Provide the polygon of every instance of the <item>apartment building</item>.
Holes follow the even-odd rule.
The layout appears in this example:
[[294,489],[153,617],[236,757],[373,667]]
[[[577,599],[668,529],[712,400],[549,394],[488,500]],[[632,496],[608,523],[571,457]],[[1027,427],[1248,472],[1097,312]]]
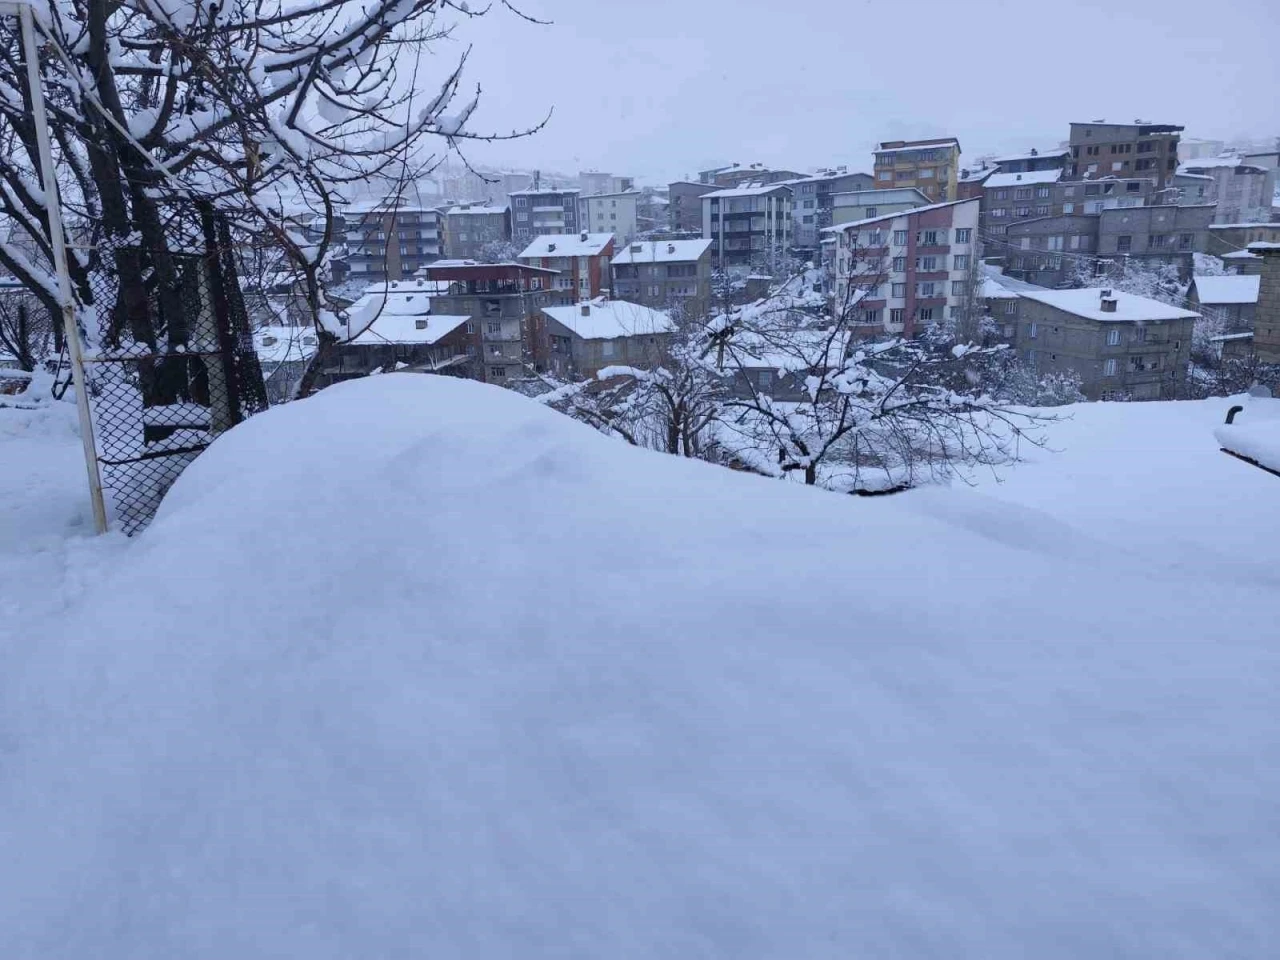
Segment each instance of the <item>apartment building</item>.
[[1190,204],[1216,203],[1216,195],[1217,183],[1214,177],[1201,174],[1184,173],[1182,167],[1173,179],[1173,186],[1176,191],[1174,195],[1176,202]]
[[579,175],[579,187],[583,197],[609,194],[626,193],[635,190],[634,177],[615,176],[609,173],[594,171],[582,171]]
[[534,188],[512,192],[508,195],[512,219],[512,237],[514,241],[527,243],[535,237],[550,234],[577,234],[581,228],[578,216],[580,192],[577,188]]
[[997,172],[998,168],[992,165],[990,166],[981,166],[973,169],[965,168],[961,169],[957,179],[957,192],[956,199],[965,199],[982,198],[986,180]]
[[676,327],[669,314],[646,306],[621,300],[597,299],[561,306],[544,307],[541,312],[542,327],[545,331],[546,351],[545,358],[540,357],[540,365],[556,375],[595,377],[601,369],[613,366],[651,368],[660,363],[670,336]]
[[1069,162],[1070,149],[1043,151],[1033,148],[1026,153],[995,158],[994,162],[1000,173],[1030,173],[1053,170],[1064,170]]
[[1188,206],[1160,204],[1144,207],[1103,209],[1099,218],[1098,251],[1101,257],[1136,257],[1175,263],[1183,276],[1189,278],[1193,272],[1193,252],[1205,252],[1208,246],[1209,228],[1216,210],[1212,205]]
[[771,184],[800,178],[804,174],[784,169],[772,169],[759,162],[745,165],[734,163],[728,166],[699,172],[699,182],[712,183],[722,188],[742,186],[748,184]]
[[1183,126],[1136,121],[1131,124],[1108,123],[1102,120],[1070,124],[1069,148],[1071,153],[1068,175],[1071,179],[1093,180],[1111,176],[1123,177],[1142,176],[1155,180],[1157,193],[1171,186],[1178,164],[1179,136]]
[[505,206],[492,205],[486,201],[456,205],[447,209],[442,216],[444,256],[451,259],[478,259],[486,245],[510,239],[510,210]]
[[1104,287],[1066,290],[1020,291],[1018,345],[1020,357],[1041,375],[1074,372],[1082,378],[1082,392],[1091,400],[1124,399],[1171,399],[1181,395],[1190,358],[1192,332],[1198,313]]
[[1276,180],[1276,170],[1260,164],[1247,163],[1236,157],[1220,157],[1183,164],[1178,170],[1178,180],[1187,175],[1196,175],[1209,178],[1213,181],[1212,200],[1217,206],[1214,222],[1221,224],[1253,222],[1268,222],[1271,218],[1273,198]]
[[899,140],[882,142],[875,148],[874,187],[880,189],[916,187],[934,203],[951,201],[956,198],[961,146],[956,138],[933,139],[910,141]]
[[558,293],[560,302],[571,302],[585,298],[594,298],[608,292],[611,281],[611,262],[615,249],[615,239],[612,233],[589,233],[584,230],[575,235],[546,235],[535,238],[516,258],[521,263],[557,272],[549,287]]
[[713,183],[682,181],[673,181],[668,186],[668,209],[669,227],[673,232],[700,234],[703,226],[701,197],[722,189]]
[[538,316],[542,308],[555,302],[557,296],[550,288],[550,281],[556,277],[556,271],[519,263],[480,264],[472,261],[442,260],[423,268],[426,281],[447,282],[445,292],[431,294],[431,314],[468,318],[478,339],[477,376],[488,383],[505,383],[523,375],[527,368],[536,367],[535,355],[541,346]]
[[1226,332],[1233,333],[1252,330],[1255,318],[1261,283],[1260,275],[1198,276],[1194,277],[1187,293],[1187,299],[1192,308],[1206,316],[1220,319],[1225,325]]
[[437,209],[407,203],[397,204],[393,202],[360,206],[354,205],[343,212],[346,231],[348,278],[353,281],[369,282],[408,279],[421,267],[442,256],[441,215]]
[[833,225],[874,218],[930,204],[926,195],[916,188],[899,188],[891,190],[865,189],[836,195],[833,200]]
[[1207,243],[1202,252],[1225,258],[1229,265],[1236,264],[1244,272],[1260,272],[1260,268],[1256,262],[1256,255],[1250,252],[1250,245],[1257,242],[1280,243],[1280,223],[1257,222],[1251,223],[1210,224]]
[[620,243],[628,242],[636,235],[638,228],[638,207],[641,195],[638,191],[609,192],[579,198],[579,229],[599,233],[609,233],[614,235]]
[[786,181],[793,191],[793,210],[792,243],[795,248],[812,252],[817,249],[821,230],[836,223],[834,216],[835,198],[853,191],[870,190],[873,185],[872,175],[864,173],[849,173],[845,167],[824,171],[812,176]]
[[635,241],[622,247],[612,260],[613,282],[613,297],[652,307],[665,308],[680,303],[686,311],[699,311],[711,302],[712,241],[708,239],[688,240]]
[[702,236],[713,241],[713,258],[718,268],[759,266],[763,268],[775,266],[788,252],[792,244],[792,192],[791,187],[781,184],[722,189],[701,197],[703,215]]
[[884,333],[914,337],[932,322],[956,315],[968,300],[968,284],[977,267],[979,200],[973,199],[924,206],[878,217],[833,226],[825,232],[836,239],[834,300],[837,311],[856,299],[859,333],[865,335]]
[[1254,324],[1253,348],[1259,361],[1270,364],[1280,364],[1280,242],[1252,242],[1247,249],[1262,259],[1260,287]]

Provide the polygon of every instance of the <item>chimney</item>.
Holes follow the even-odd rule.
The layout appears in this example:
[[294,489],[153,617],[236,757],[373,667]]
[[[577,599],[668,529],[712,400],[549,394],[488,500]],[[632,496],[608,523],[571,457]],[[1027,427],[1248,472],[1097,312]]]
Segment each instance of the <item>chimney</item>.
[[1101,297],[1105,299],[1113,297],[1113,291],[1109,288],[1103,288],[1100,293]]
[[555,242],[551,242],[548,246],[548,252],[554,252],[556,248]]
[[1030,156],[1034,157],[1038,156],[1038,151],[1035,147],[1030,150]]
[[1016,176],[1016,180],[1019,181],[1023,178],[1021,173],[1017,173]]
[[582,242],[586,242],[589,236],[588,231],[584,230],[580,233],[580,239]]
[[415,321],[415,328],[419,330],[424,330],[428,327],[428,322],[426,318],[416,318]]
[[640,243],[633,243],[631,246],[631,253],[641,253],[644,246]]
[[590,315],[591,306],[589,302],[583,302],[580,306],[580,310],[581,316],[585,317],[589,317]]
[[667,249],[668,254],[674,254],[676,249],[673,243],[669,243]]
[[1115,313],[1117,309],[1117,300],[1113,297],[1103,297],[1101,300],[1101,311],[1105,313]]

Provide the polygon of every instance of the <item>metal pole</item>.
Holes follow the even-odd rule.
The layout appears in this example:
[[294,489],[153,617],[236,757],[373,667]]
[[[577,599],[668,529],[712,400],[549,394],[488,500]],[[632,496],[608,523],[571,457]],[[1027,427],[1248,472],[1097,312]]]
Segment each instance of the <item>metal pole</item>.
[[63,316],[65,336],[75,389],[81,435],[96,533],[107,532],[107,518],[98,465],[84,368],[83,347],[76,319],[69,274],[56,176],[52,158],[45,106],[38,65],[38,52],[34,34],[32,9],[28,3],[20,3],[18,8],[41,170],[45,206]]

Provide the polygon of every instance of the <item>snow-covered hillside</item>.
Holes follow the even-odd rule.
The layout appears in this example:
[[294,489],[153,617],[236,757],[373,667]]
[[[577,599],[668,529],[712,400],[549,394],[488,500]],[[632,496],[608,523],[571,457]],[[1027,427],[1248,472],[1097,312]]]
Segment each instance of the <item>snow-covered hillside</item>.
[[43,429],[15,441],[0,421],[4,596],[0,649],[0,923],[5,958],[702,957],[1264,958],[1280,939],[1280,715],[1279,711],[1280,482],[1218,452],[1212,437],[1223,403],[1079,406],[1032,461],[987,484],[861,500],[629,448],[513,393],[460,380],[404,375],[345,383],[237,426],[185,473],[142,538],[85,545],[65,514],[78,509],[74,436]]

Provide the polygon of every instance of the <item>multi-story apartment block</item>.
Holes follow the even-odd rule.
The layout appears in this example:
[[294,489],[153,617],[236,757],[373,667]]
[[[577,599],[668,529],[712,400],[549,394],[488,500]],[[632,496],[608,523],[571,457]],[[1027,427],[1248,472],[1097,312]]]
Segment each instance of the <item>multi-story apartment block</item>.
[[508,207],[493,205],[487,202],[478,202],[458,205],[447,209],[443,216],[444,238],[444,255],[451,259],[478,259],[486,245],[510,238],[510,213]]
[[968,284],[977,273],[979,200],[972,199],[925,206],[828,228],[827,233],[836,238],[834,300],[837,311],[856,303],[858,332],[864,335],[886,333],[913,337],[934,321],[955,315],[969,300]]
[[1225,151],[1225,141],[1195,138],[1180,138],[1177,150],[1177,155],[1180,162],[1186,162],[1220,156]]
[[423,271],[428,281],[448,282],[447,292],[431,294],[431,313],[455,317],[467,317],[478,339],[479,358],[478,375],[487,382],[505,383],[522,375],[527,368],[536,366],[535,355],[541,347],[538,318],[542,308],[556,302],[556,296],[548,287],[556,271],[517,263],[479,264],[472,261],[442,260],[428,266]]
[[1254,350],[1259,361],[1270,364],[1280,364],[1280,243],[1262,241],[1249,244],[1248,250],[1262,259],[1260,287],[1254,323]]
[[1072,179],[1093,180],[1112,176],[1121,177],[1140,176],[1155,180],[1157,192],[1170,187],[1178,166],[1179,135],[1183,126],[1136,121],[1130,124],[1095,122],[1071,123],[1069,145],[1071,157],[1067,175]]
[[929,205],[929,199],[917,188],[898,188],[891,190],[864,189],[836,195],[833,199],[832,225],[874,218],[918,207]]
[[373,282],[408,279],[422,266],[439,258],[442,252],[440,214],[438,210],[421,206],[393,203],[349,207],[344,213],[350,280]]
[[713,183],[684,181],[674,181],[668,185],[668,207],[669,227],[673,232],[701,234],[703,223],[701,198],[705,195],[721,189]]
[[720,187],[734,187],[749,184],[771,184],[799,178],[804,175],[794,171],[782,169],[771,169],[760,163],[753,163],[744,166],[733,162],[730,166],[699,172],[699,182],[712,183]]
[[957,194],[956,199],[965,199],[982,198],[986,180],[997,172],[997,168],[993,164],[972,169],[962,168],[957,179]]
[[1218,205],[1214,223],[1227,224],[1270,221],[1276,178],[1276,170],[1260,164],[1247,163],[1236,157],[1220,157],[1186,163],[1179,168],[1177,178],[1180,182],[1187,174],[1211,178],[1213,182],[1213,201]]
[[849,173],[845,167],[786,182],[793,189],[793,211],[792,244],[800,250],[813,251],[817,249],[821,230],[835,223],[834,212],[836,197],[860,190],[870,190],[873,185],[872,175],[864,173]]
[[1070,149],[1041,152],[1033,147],[1028,153],[995,158],[994,162],[1001,173],[1026,173],[1066,169],[1070,155]]
[[1249,248],[1254,242],[1280,243],[1280,223],[1239,223],[1237,224],[1211,224],[1208,231],[1207,247],[1201,248],[1206,253],[1227,259],[1228,265],[1234,264],[1242,268],[1251,263],[1255,268],[1246,272],[1260,273],[1260,268],[1253,260]]
[[611,262],[615,248],[614,236],[610,233],[589,233],[584,230],[576,235],[555,234],[536,237],[518,256],[519,262],[532,266],[555,271],[556,275],[550,286],[560,295],[560,300],[570,302],[580,299],[598,297],[607,292],[611,281]]
[[707,306],[711,301],[712,241],[708,239],[631,242],[612,258],[613,296],[655,308],[666,308],[680,303],[686,311],[699,311]]
[[1214,177],[1201,174],[1184,173],[1181,168],[1173,179],[1173,186],[1176,190],[1176,202],[1184,204],[1199,204],[1216,203],[1216,195],[1217,183]]
[[792,189],[781,184],[724,189],[707,194],[701,198],[703,237],[713,241],[713,258],[718,268],[758,265],[764,267],[776,266],[791,248],[792,206]]
[[552,234],[575,234],[579,232],[578,211],[580,192],[577,188],[531,188],[510,193],[509,198],[512,217],[512,239],[527,243],[537,236]]
[[880,189],[916,187],[934,203],[951,201],[956,198],[959,166],[960,144],[954,137],[911,141],[887,141],[879,144],[875,152],[874,187]]
[[615,176],[611,174],[597,171],[582,171],[579,175],[579,187],[583,197],[607,194],[613,194],[629,192],[635,190],[635,182],[633,177]]
[[1176,263],[1182,275],[1188,279],[1193,273],[1193,253],[1207,251],[1209,228],[1215,209],[1212,205],[1184,206],[1162,204],[1143,207],[1103,209],[1099,219],[1098,254],[1104,258],[1135,257]]
[[539,366],[559,375],[596,376],[601,369],[613,366],[651,368],[661,363],[674,323],[669,314],[646,306],[621,300],[597,299],[568,305],[543,307],[540,317],[541,328],[545,330],[547,353],[538,355]]
[[1082,391],[1090,400],[1175,398],[1181,394],[1190,357],[1192,329],[1199,314],[1142,297],[1104,288],[1020,292],[1017,344],[1022,359],[1040,374],[1076,372],[1082,379]]
[[587,230],[597,233],[611,233],[622,243],[628,242],[637,234],[638,206],[641,195],[638,191],[626,191],[601,194],[581,197],[579,201],[579,218],[580,230]]

